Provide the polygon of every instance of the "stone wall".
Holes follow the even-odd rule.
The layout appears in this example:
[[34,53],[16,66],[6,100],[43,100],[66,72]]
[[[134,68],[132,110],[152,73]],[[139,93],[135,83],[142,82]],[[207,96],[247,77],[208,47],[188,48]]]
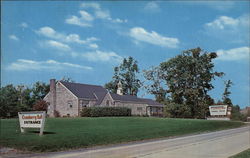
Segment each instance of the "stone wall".
[[[59,113],[61,117],[65,116],[69,116],[74,117],[79,116],[78,109],[79,111],[79,107],[78,98],[75,96],[59,82],[56,85],[56,109]],[[44,99],[45,101],[50,103],[49,107],[48,108],[48,115],[53,117],[53,106],[51,106],[52,100],[52,95],[50,92]]]
[[105,97],[104,97],[102,102],[101,102],[100,106],[109,106],[114,107],[115,105],[112,98],[111,97],[109,93],[107,93]]
[[149,105],[142,103],[136,103],[126,102],[122,102],[116,101],[115,104],[115,106],[120,107],[126,107],[131,109],[131,114],[134,115],[146,115],[147,113],[147,106]]

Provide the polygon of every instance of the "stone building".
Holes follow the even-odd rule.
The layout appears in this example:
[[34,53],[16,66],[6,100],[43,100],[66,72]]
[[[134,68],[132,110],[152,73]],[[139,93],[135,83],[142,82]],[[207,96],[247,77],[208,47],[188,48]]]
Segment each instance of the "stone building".
[[51,117],[55,117],[55,111],[59,112],[60,116],[65,117],[63,116],[74,117],[80,116],[80,111],[85,107],[127,107],[131,109],[132,115],[142,115],[157,116],[162,115],[163,111],[163,105],[151,99],[139,98],[135,96],[127,95],[123,95],[121,82],[118,86],[117,94],[111,93],[101,86],[84,84],[59,81],[56,82],[55,79],[50,79],[50,92],[43,98],[49,104],[47,113]]

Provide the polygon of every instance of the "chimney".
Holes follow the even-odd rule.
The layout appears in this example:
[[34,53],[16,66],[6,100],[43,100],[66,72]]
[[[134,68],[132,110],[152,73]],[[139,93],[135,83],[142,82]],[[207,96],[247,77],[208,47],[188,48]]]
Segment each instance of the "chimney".
[[50,86],[51,100],[51,104],[52,114],[55,118],[56,103],[56,80],[54,79],[50,79]]
[[119,95],[123,95],[123,93],[122,84],[120,80],[118,84],[117,87],[118,85],[117,91],[118,96]]

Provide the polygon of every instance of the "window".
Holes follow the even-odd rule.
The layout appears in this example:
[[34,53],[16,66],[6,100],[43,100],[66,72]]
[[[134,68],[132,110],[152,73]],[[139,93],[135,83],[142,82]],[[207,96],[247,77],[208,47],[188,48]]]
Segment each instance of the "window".
[[137,107],[137,111],[142,111],[142,107]]
[[109,100],[106,101],[106,106],[109,106]]
[[81,108],[82,107],[87,107],[87,106],[89,103],[89,101],[84,100],[80,100],[80,104],[79,102]]
[[68,101],[68,107],[72,108],[73,106],[73,101]]

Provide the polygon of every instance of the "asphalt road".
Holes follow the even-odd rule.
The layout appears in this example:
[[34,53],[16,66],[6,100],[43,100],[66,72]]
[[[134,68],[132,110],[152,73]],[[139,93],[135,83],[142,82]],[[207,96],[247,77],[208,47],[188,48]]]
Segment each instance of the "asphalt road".
[[220,131],[202,134],[168,139],[152,141],[122,145],[107,147],[87,149],[75,151],[48,153],[32,155],[20,155],[17,157],[23,157],[52,158],[227,158],[244,150],[250,148],[250,126],[245,127],[234,129]]

